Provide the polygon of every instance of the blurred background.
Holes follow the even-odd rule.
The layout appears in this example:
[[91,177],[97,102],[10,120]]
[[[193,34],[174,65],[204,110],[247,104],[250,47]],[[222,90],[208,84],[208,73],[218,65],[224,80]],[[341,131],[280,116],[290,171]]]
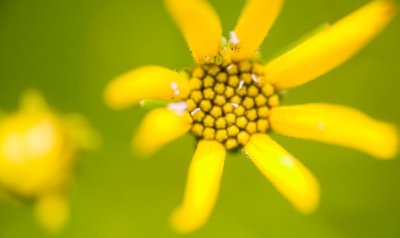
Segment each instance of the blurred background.
[[[31,237],[179,237],[167,227],[169,214],[181,201],[188,167],[195,145],[194,139],[188,135],[174,142],[147,160],[137,160],[130,150],[130,140],[146,110],[136,107],[123,111],[111,111],[102,102],[102,91],[111,78],[141,65],[155,64],[177,69],[193,66],[189,50],[179,32],[167,14],[160,0],[133,1],[129,0],[36,0],[0,0],[0,108],[7,111],[15,111],[21,93],[28,88],[35,88],[41,91],[53,107],[62,112],[76,112],[86,115],[103,136],[103,147],[96,152],[81,154],[70,196],[73,216],[66,228],[59,234],[49,236],[39,227],[33,217],[31,205],[0,201],[0,238]],[[306,165],[318,177],[322,188],[322,198],[319,210],[314,215],[306,216],[298,214],[242,154],[232,154],[227,158],[218,202],[209,223],[202,229],[187,237],[400,237],[400,160],[380,161],[362,153],[334,146],[273,136]],[[341,67],[313,82],[287,92],[283,104],[314,102],[338,103],[359,108],[373,117],[400,125],[400,66],[400,16],[383,33],[359,54]],[[286,3],[281,15],[264,43],[261,51],[265,61],[285,51],[286,47],[325,22],[333,22],[364,4],[367,0],[291,0]],[[225,1],[210,0],[220,15],[226,35],[234,26],[245,0]]]

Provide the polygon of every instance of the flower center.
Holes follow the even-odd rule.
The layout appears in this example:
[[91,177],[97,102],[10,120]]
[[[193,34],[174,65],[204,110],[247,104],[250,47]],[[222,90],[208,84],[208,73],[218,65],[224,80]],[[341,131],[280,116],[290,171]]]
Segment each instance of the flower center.
[[218,141],[225,145],[226,149],[233,149],[241,145],[245,145],[252,134],[268,132],[269,126],[269,120],[268,122],[270,108],[279,105],[279,98],[275,91],[274,87],[270,84],[263,82],[264,75],[263,64],[260,62],[246,60],[238,62],[231,62],[225,60],[220,63],[198,65],[190,73],[190,81],[191,93],[186,101],[187,105],[187,109],[193,120],[191,131],[198,139]]

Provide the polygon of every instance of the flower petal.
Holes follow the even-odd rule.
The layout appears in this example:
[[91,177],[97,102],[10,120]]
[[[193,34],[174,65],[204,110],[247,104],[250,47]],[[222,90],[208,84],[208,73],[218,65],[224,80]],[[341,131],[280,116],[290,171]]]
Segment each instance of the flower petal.
[[[235,60],[241,60],[250,58],[254,55],[272,26],[279,14],[283,4],[283,0],[248,0],[246,5],[239,19],[234,31],[237,42],[236,48],[239,50],[231,56]],[[231,38],[231,43],[235,43],[233,40],[233,42]]]
[[182,205],[176,209],[172,215],[171,220],[172,226],[177,232],[184,233],[189,233],[199,228],[207,221],[210,214],[214,207],[218,194],[220,182],[223,170],[225,155],[225,148],[219,143],[215,141],[200,141],[190,166],[184,199]]
[[45,195],[39,199],[35,207],[35,214],[37,218],[39,223],[49,232],[55,233],[60,231],[65,225],[68,220],[70,211],[69,205],[67,199],[62,195]]
[[188,132],[191,126],[190,121],[189,115],[185,114],[179,115],[175,112],[165,108],[159,108],[155,109],[147,114],[139,128],[137,133],[134,138],[133,143],[134,147],[139,151],[146,155],[153,153],[164,145],[174,140]]
[[249,142],[245,147],[245,150],[248,154],[250,158],[256,166],[272,183],[300,212],[307,213],[314,211],[318,204],[319,200],[319,186],[317,181],[307,168],[305,167],[297,160],[278,144],[265,134],[257,134],[252,136]]
[[325,104],[307,104],[303,105],[277,107],[271,110],[270,118],[271,128],[275,131],[282,134],[299,138],[315,140],[344,146],[360,150],[382,159],[388,159],[393,157],[397,154],[398,138],[396,130],[392,125],[375,120],[356,110],[344,106]]
[[163,67],[157,66],[145,66],[129,72],[115,79],[108,84],[105,90],[105,101],[111,108],[121,109],[133,104],[138,103],[140,100],[147,99],[180,100],[187,97],[189,93],[189,85],[188,80],[178,73]]
[[370,3],[341,20],[330,27],[316,34],[304,42],[266,65],[266,81],[273,83],[280,89],[295,87],[315,79],[333,69],[343,63],[355,54],[371,40],[388,24],[395,14],[395,5],[393,1],[387,0],[377,0]]
[[209,60],[213,57],[217,55],[220,49],[220,43],[222,35],[222,28],[217,14],[209,3],[205,0],[166,0],[166,5],[171,15],[182,32],[192,52],[193,56],[198,63]]

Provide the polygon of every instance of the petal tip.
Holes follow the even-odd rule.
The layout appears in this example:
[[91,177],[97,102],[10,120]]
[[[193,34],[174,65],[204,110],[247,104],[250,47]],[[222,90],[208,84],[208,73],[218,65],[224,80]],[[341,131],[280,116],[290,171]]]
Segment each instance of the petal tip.
[[387,13],[391,13],[393,14],[397,13],[398,7],[397,3],[393,0],[381,0],[384,5],[385,5],[387,10],[386,9]]
[[315,212],[317,209],[319,205],[320,201],[320,190],[319,185],[316,181],[313,185],[314,188],[310,189],[312,191],[307,192],[303,201],[300,202],[302,203],[296,204],[295,205],[296,209],[300,212],[304,214],[309,215]]
[[116,110],[120,110],[125,108],[125,106],[121,105],[121,104],[118,99],[118,91],[115,84],[115,79],[114,79],[108,84],[107,84],[104,90],[103,96],[103,100],[108,107]]
[[397,14],[398,9],[398,5],[395,1],[391,0],[376,0],[376,4],[377,12],[379,7],[380,9],[382,18],[386,18],[388,22]]
[[382,130],[382,135],[383,139],[382,140],[386,142],[379,151],[377,151],[376,157],[383,160],[389,160],[397,158],[399,145],[399,137],[398,130],[395,125],[384,123],[383,122],[384,126]]
[[303,165],[299,161],[294,158],[284,149],[280,145],[264,134],[257,134],[252,136],[250,143],[247,144],[245,148],[250,158],[259,170],[267,177],[283,196],[287,198],[297,211],[306,214],[312,213],[318,207],[320,195],[319,183],[312,173]]
[[156,149],[152,148],[150,148],[142,143],[139,139],[138,137],[134,137],[134,138],[131,144],[131,150],[132,154],[134,154],[137,159],[142,160],[148,159],[150,157],[154,154]]
[[184,210],[180,207],[177,207],[172,213],[170,217],[169,224],[172,229],[176,232],[180,234],[186,234],[190,233],[199,228],[199,227],[194,224],[189,222],[191,220],[184,214]]

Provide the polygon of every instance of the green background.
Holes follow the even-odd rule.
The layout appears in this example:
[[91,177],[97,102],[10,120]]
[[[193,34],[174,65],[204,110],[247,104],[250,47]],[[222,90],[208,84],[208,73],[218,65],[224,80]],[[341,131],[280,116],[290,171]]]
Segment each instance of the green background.
[[[109,80],[129,69],[148,64],[156,64],[178,69],[193,65],[188,48],[176,27],[167,14],[161,1],[106,0],[0,0],[0,108],[9,111],[15,110],[20,95],[25,89],[34,88],[41,90],[52,106],[63,112],[76,112],[86,115],[103,136],[103,145],[98,151],[82,154],[71,192],[72,218],[64,231],[57,235],[48,236],[34,221],[31,206],[0,201],[0,238],[32,237],[180,237],[169,229],[167,222],[170,212],[181,201],[187,170],[195,144],[192,136],[186,136],[172,143],[148,160],[137,160],[129,148],[130,140],[146,110],[136,107],[123,111],[111,111],[102,102],[102,91]],[[321,206],[314,215],[306,216],[297,213],[242,154],[230,155],[226,161],[219,200],[208,224],[202,229],[186,237],[400,237],[400,160],[380,161],[362,153],[330,145],[275,136],[275,138],[302,161],[318,178],[322,187]],[[376,118],[400,125],[400,95],[398,89],[400,85],[400,16],[383,33],[360,53],[344,65],[315,81],[287,93],[284,104],[315,102],[339,103],[359,108]],[[289,0],[286,4],[278,20],[262,48],[264,59],[268,60],[280,53],[290,44],[327,21],[333,22],[368,1],[361,0]],[[244,1],[222,1],[212,0],[220,16],[226,33],[233,28]]]

